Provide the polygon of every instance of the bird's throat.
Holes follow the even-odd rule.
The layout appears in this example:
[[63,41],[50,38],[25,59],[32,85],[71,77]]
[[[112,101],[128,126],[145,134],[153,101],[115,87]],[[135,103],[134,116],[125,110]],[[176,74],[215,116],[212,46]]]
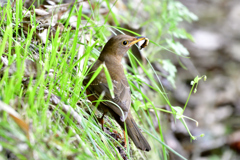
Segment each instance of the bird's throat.
[[110,54],[106,54],[102,55],[102,53],[98,59],[108,64],[121,65],[122,56],[119,55],[119,56],[114,55]]

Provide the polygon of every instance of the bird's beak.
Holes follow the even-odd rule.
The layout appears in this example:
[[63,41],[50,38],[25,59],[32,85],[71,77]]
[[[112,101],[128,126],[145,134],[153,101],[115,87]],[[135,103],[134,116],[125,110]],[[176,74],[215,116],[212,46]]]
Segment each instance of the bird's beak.
[[145,40],[145,37],[141,36],[137,37],[135,37],[133,41],[128,45],[131,46],[135,44],[140,41]]

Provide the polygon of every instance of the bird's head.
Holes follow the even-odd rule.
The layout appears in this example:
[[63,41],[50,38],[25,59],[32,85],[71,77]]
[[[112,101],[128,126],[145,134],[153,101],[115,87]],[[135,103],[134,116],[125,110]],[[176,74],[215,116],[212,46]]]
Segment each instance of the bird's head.
[[109,61],[107,60],[111,59],[111,61],[116,61],[121,62],[121,60],[124,55],[130,48],[133,45],[140,41],[145,40],[145,37],[134,37],[127,35],[117,35],[108,40],[108,41],[104,47],[100,55],[99,59],[103,61]]

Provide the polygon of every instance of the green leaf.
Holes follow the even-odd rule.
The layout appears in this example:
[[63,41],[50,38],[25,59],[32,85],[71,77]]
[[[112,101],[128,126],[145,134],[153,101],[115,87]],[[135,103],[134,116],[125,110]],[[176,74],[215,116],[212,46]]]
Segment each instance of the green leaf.
[[178,42],[173,42],[172,40],[168,39],[166,41],[170,48],[171,47],[173,49],[175,54],[182,56],[188,56],[189,54],[188,50],[180,43]]
[[82,95],[88,87],[93,81],[101,71],[103,67],[103,65],[100,65],[96,71],[94,73],[88,83],[85,87],[83,91],[82,90]]
[[176,68],[169,59],[165,60],[161,60],[162,66],[163,64],[163,69],[167,71],[169,74],[167,77],[167,78],[175,88],[175,78],[177,70]]
[[135,100],[134,103],[134,107],[137,112],[142,104],[141,101],[137,100]]
[[179,119],[183,117],[183,109],[181,107],[177,106],[174,107],[173,105],[172,107],[176,112],[176,118]]
[[111,98],[115,98],[114,93],[114,89],[111,77],[105,64],[104,62],[103,65],[103,66],[107,81],[111,96],[113,97]]
[[167,32],[177,38],[186,39],[190,39],[191,41],[195,41],[194,40],[191,34],[187,33],[185,29],[183,29],[175,28],[174,30],[170,31]]

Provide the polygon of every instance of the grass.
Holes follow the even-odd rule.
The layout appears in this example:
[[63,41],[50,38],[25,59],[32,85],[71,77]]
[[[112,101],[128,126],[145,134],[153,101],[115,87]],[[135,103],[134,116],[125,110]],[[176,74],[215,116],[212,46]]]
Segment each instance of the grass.
[[[58,20],[64,25],[63,33],[59,27],[52,37],[52,30],[48,29],[46,35],[45,44],[38,40],[36,36],[40,25],[34,12],[29,19],[30,26],[27,30],[22,27],[24,20],[22,1],[16,1],[16,7],[12,9],[10,1],[0,10],[2,19],[0,23],[0,55],[2,59],[0,63],[1,74],[0,79],[0,100],[6,105],[5,112],[0,111],[0,158],[37,159],[69,159],[73,157],[79,159],[122,159],[116,147],[121,146],[120,143],[103,131],[100,126],[95,120],[95,109],[88,101],[85,94],[85,86],[81,83],[88,72],[87,68],[98,56],[107,39],[114,27],[106,23],[112,19],[115,24],[120,24],[124,21],[128,22],[132,20],[146,28],[143,34],[147,35],[151,43],[145,50],[148,65],[144,65],[128,51],[132,68],[127,67],[132,73],[125,71],[131,88],[133,105],[132,112],[152,147],[152,151],[148,153],[141,153],[132,143],[127,147],[126,156],[130,159],[138,159],[146,155],[147,159],[168,159],[168,152],[170,151],[185,159],[169,147],[164,140],[164,123],[161,118],[161,111],[170,113],[175,116],[179,114],[169,101],[168,96],[160,80],[153,77],[158,74],[150,64],[156,61],[156,57],[161,58],[160,51],[168,51],[179,56],[186,56],[187,54],[182,45],[175,40],[179,38],[193,39],[184,29],[178,29],[179,22],[184,19],[189,21],[197,18],[180,3],[174,0],[164,1],[156,1],[154,6],[143,0],[139,7],[143,9],[138,19],[139,12],[135,11],[132,5],[128,4],[126,15],[136,15],[137,18],[131,19],[127,16],[120,16],[113,11],[116,6],[117,1],[113,3],[106,1],[95,2],[95,8],[90,7],[91,16],[85,14],[83,6],[77,8],[77,4],[73,6],[65,19]],[[113,133],[116,129],[120,134],[122,131],[111,118],[107,117],[106,125]],[[142,85],[152,89],[151,93],[158,97],[158,101],[154,101],[143,89]],[[110,12],[106,15],[100,14],[100,4],[105,2]],[[71,16],[77,16],[76,29],[69,27]],[[20,117],[17,119],[11,118],[12,112],[7,110],[12,107]],[[156,106],[167,104],[171,107],[171,113]],[[156,117],[158,125],[159,133],[155,128],[152,117]],[[27,124],[28,128],[18,124],[21,122]],[[103,68],[107,72],[106,67],[102,66],[95,75]],[[3,58],[7,59],[8,63],[3,63]],[[172,83],[175,75],[171,73]],[[138,66],[142,69],[143,73],[139,72]],[[127,30],[117,26],[119,30]],[[85,26],[81,17],[85,19]],[[169,70],[174,72],[174,68]],[[147,79],[151,83],[146,83]],[[112,81],[108,81],[110,86]]]

